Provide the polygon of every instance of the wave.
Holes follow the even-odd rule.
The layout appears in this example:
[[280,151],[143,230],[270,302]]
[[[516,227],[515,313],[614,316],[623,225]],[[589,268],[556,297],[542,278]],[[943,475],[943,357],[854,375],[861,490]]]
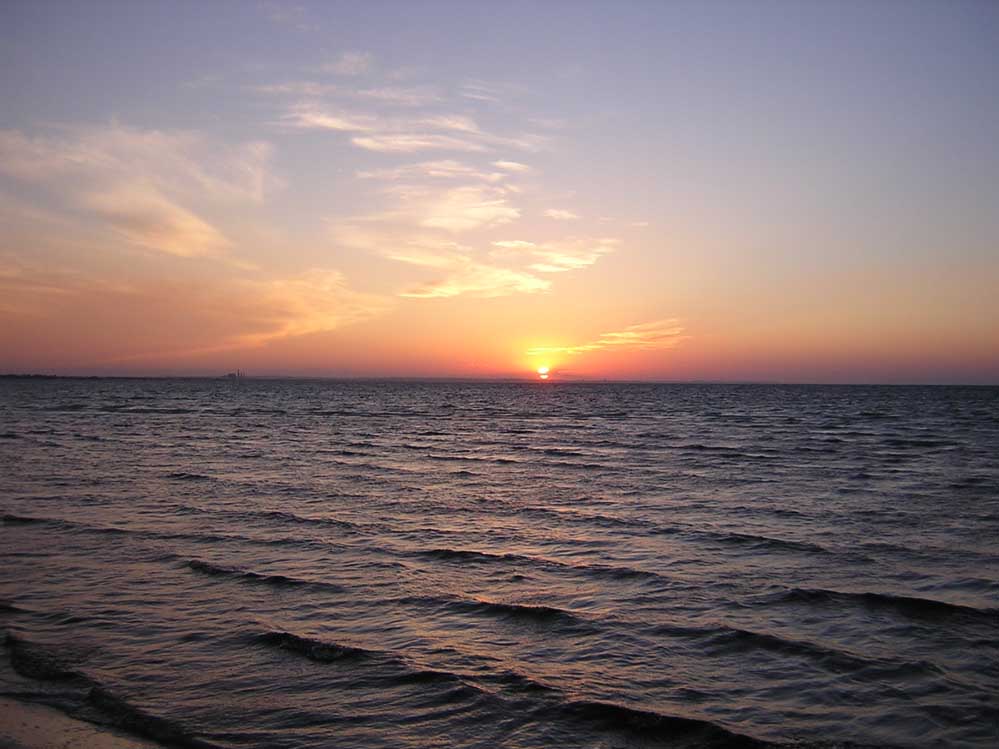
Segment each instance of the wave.
[[[53,647],[32,642],[8,632],[3,640],[9,652],[11,665],[18,674],[27,678],[64,683],[86,690],[86,706],[82,709],[70,710],[71,714],[99,724],[108,724],[132,734],[186,749],[216,749],[216,745],[204,741],[174,722],[148,713],[132,705],[122,698],[115,695],[82,672],[79,667],[89,654],[84,649],[67,646]],[[86,707],[95,708],[96,713]],[[63,697],[70,698],[70,692]]]
[[332,527],[350,530],[356,530],[360,527],[353,522],[331,518],[321,518],[309,517],[282,510],[242,510],[238,511],[222,511],[226,514],[238,517],[261,519],[276,520],[283,523]]
[[598,513],[586,513],[573,510],[554,510],[549,508],[533,506],[516,509],[515,514],[521,513],[551,517],[576,523],[606,527],[646,528],[650,525],[647,521],[636,519],[628,519],[615,517]]
[[726,508],[726,512],[736,513],[757,514],[761,513],[789,517],[807,517],[806,513],[800,511],[787,508],[766,506],[764,505],[757,506],[745,505],[735,505]]
[[217,749],[217,745],[208,742],[195,735],[176,722],[151,714],[100,686],[93,686],[90,691],[87,698],[89,704],[96,708],[111,725],[131,733],[160,742],[186,749]]
[[313,581],[276,574],[263,573],[218,565],[204,561],[195,559],[185,561],[185,566],[195,571],[206,575],[224,577],[276,586],[321,588],[338,592],[344,592],[345,588],[334,583],[318,581]]
[[182,514],[209,515],[215,514],[230,518],[275,520],[287,524],[325,526],[360,532],[362,528],[359,524],[348,521],[332,518],[303,516],[284,510],[230,510],[223,508],[208,509],[189,505],[177,505],[173,511]]
[[883,440],[883,444],[894,447],[948,447],[955,446],[953,442],[945,440],[933,439],[905,438],[887,438]]
[[298,635],[284,631],[269,631],[255,636],[254,640],[263,645],[293,652],[314,661],[326,663],[335,661],[368,659],[378,656],[376,652],[362,648],[344,645],[333,642]]
[[550,460],[541,462],[531,461],[531,466],[570,468],[587,471],[606,470],[613,470],[613,465],[600,463],[586,462],[578,462],[559,460]]
[[211,413],[211,411],[201,411],[193,409],[181,408],[177,407],[171,408],[154,407],[132,406],[124,406],[126,407],[114,408],[106,407],[98,410],[103,413],[144,414],[157,414],[176,415],[199,414]]
[[593,725],[609,732],[627,734],[642,742],[653,741],[667,741],[671,747],[715,747],[752,748],[768,746],[762,741],[732,732],[708,721],[669,715],[653,711],[629,707],[607,702],[584,700],[570,700],[560,707],[559,712],[564,716]]
[[592,623],[567,610],[556,607],[538,604],[525,604],[453,597],[437,596],[411,596],[393,599],[396,604],[413,604],[448,609],[457,612],[502,619],[543,624],[561,623],[576,626],[584,626]]
[[526,447],[525,449],[531,452],[544,454],[548,456],[563,457],[571,457],[592,458],[592,454],[584,451],[567,448],[544,448]]
[[673,584],[673,580],[666,576],[658,573],[631,567],[625,567],[610,565],[572,565],[573,569],[581,570],[589,574],[620,580],[627,579],[638,579]]
[[428,454],[425,457],[430,460],[454,462],[463,462],[467,461],[492,463],[499,464],[521,464],[526,462],[517,459],[498,457],[492,457],[486,458],[467,455],[450,455]]
[[[291,652],[318,663],[359,662],[392,666],[394,673],[377,675],[390,683],[400,685],[429,685],[447,690],[441,695],[428,695],[432,704],[450,704],[471,699],[498,700],[504,713],[513,704],[526,708],[539,719],[571,722],[615,734],[624,734],[642,741],[668,740],[671,746],[691,746],[761,747],[766,745],[749,737],[734,733],[707,721],[675,716],[599,701],[568,699],[560,689],[543,684],[515,671],[505,671],[469,678],[450,671],[416,667],[398,655],[295,634],[287,631],[270,631],[253,636],[254,641],[263,645]],[[476,683],[479,678],[490,685],[501,688],[499,692],[486,691]],[[520,701],[526,698],[537,702],[532,707]]]
[[475,599],[477,600],[471,601],[462,600],[458,605],[463,608],[475,611],[480,611],[492,615],[496,614],[517,619],[526,619],[544,622],[558,620],[579,621],[578,617],[566,610],[556,607],[544,605],[509,603]]
[[212,477],[203,474],[183,472],[173,472],[165,474],[164,478],[181,481],[211,481]]
[[480,680],[504,691],[519,694],[543,694],[558,691],[515,671],[503,670],[477,674],[470,680],[454,672],[415,665],[401,654],[346,645],[328,640],[304,636],[281,630],[274,630],[254,635],[252,639],[255,643],[293,653],[318,663],[335,663],[340,662],[365,663],[373,669],[365,678],[377,678],[394,685],[432,685],[448,689],[447,693],[433,700],[439,703],[447,703],[474,697],[495,696],[473,682]]
[[872,608],[890,609],[916,619],[937,619],[955,617],[978,619],[995,627],[999,627],[999,608],[979,608],[932,599],[873,592],[847,592],[822,589],[792,588],[776,595],[776,599],[780,601],[819,604],[850,603]]
[[940,676],[944,671],[935,664],[924,660],[914,661],[897,660],[857,654],[827,645],[723,625],[712,627],[667,624],[649,627],[649,634],[701,639],[708,655],[720,653],[733,653],[740,654],[763,650],[785,656],[803,658],[828,671],[856,675],[863,671],[865,679],[880,679],[907,678],[915,674],[922,675]]
[[709,642],[713,647],[744,652],[760,649],[787,655],[802,656],[825,663],[833,664],[846,669],[859,669],[870,664],[872,659],[851,654],[846,652],[805,641],[782,638],[776,635],[731,627],[720,627],[709,636]]
[[795,551],[822,554],[835,554],[831,550],[814,543],[777,538],[752,534],[734,532],[722,533],[697,532],[697,535],[708,535],[715,539],[727,543],[780,550]]
[[500,554],[474,550],[443,548],[434,548],[426,550],[415,552],[419,556],[435,559],[450,561],[497,562],[511,562],[546,563],[542,560],[538,560],[528,556],[509,553]]
[[739,452],[741,448],[719,445],[707,445],[700,443],[692,443],[688,444],[682,444],[673,446],[674,449],[701,452],[713,452],[728,453]]
[[[656,535],[685,535],[702,540],[732,545],[737,545],[755,549],[764,549],[782,552],[800,552],[825,555],[838,555],[842,553],[811,542],[786,539],[747,533],[702,530],[692,527],[650,525],[646,532]],[[850,556],[857,557],[856,553]]]
[[415,552],[419,556],[446,561],[477,563],[519,564],[531,567],[547,567],[562,571],[569,571],[593,577],[606,577],[617,580],[630,579],[654,580],[660,582],[672,582],[669,578],[654,572],[627,567],[593,564],[571,564],[543,558],[513,553],[497,553],[474,550],[448,548],[444,547]]
[[40,406],[37,410],[54,412],[69,411],[79,411],[87,409],[87,404],[83,403],[76,403],[68,402],[66,403],[60,403],[49,406]]
[[156,530],[137,528],[126,528],[111,526],[97,526],[65,519],[32,517],[7,514],[2,516],[4,523],[12,525],[25,524],[47,524],[76,531],[102,535],[125,536],[146,539],[171,541],[188,540],[200,543],[219,543],[236,542],[255,545],[288,547],[292,546],[329,551],[330,545],[323,542],[300,538],[257,538],[236,534],[198,533]]
[[86,680],[76,668],[86,655],[82,650],[69,648],[57,649],[33,643],[9,632],[5,636],[4,643],[8,650],[11,664],[15,671],[22,676],[44,681],[53,681]]

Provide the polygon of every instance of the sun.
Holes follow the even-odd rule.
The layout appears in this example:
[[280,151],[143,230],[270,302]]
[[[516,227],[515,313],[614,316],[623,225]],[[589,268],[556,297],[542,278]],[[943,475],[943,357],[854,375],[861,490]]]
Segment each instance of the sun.
[[541,366],[536,369],[540,379],[547,380],[549,377],[550,368],[547,366]]

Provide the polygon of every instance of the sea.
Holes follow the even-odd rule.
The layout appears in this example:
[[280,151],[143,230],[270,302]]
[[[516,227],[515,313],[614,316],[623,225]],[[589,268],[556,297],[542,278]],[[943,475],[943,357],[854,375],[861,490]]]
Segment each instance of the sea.
[[999,388],[210,379],[59,379],[0,379],[0,662],[0,693],[177,747],[599,747],[802,746],[996,747],[999,743]]

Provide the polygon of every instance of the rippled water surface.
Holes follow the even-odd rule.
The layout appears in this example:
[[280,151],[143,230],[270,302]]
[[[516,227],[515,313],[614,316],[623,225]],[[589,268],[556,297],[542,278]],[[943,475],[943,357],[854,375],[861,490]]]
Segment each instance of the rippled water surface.
[[7,633],[0,690],[179,745],[227,747],[594,747],[735,745],[774,742],[995,746],[999,735],[999,389],[171,380],[0,380],[0,624]]

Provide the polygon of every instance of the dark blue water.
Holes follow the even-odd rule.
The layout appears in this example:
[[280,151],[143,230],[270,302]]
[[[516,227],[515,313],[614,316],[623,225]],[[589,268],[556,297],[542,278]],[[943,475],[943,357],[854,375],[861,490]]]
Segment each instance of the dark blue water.
[[995,747],[999,728],[999,388],[719,386],[164,380],[0,380],[0,625],[7,632],[0,691],[186,747],[596,747],[750,745],[755,742]]

